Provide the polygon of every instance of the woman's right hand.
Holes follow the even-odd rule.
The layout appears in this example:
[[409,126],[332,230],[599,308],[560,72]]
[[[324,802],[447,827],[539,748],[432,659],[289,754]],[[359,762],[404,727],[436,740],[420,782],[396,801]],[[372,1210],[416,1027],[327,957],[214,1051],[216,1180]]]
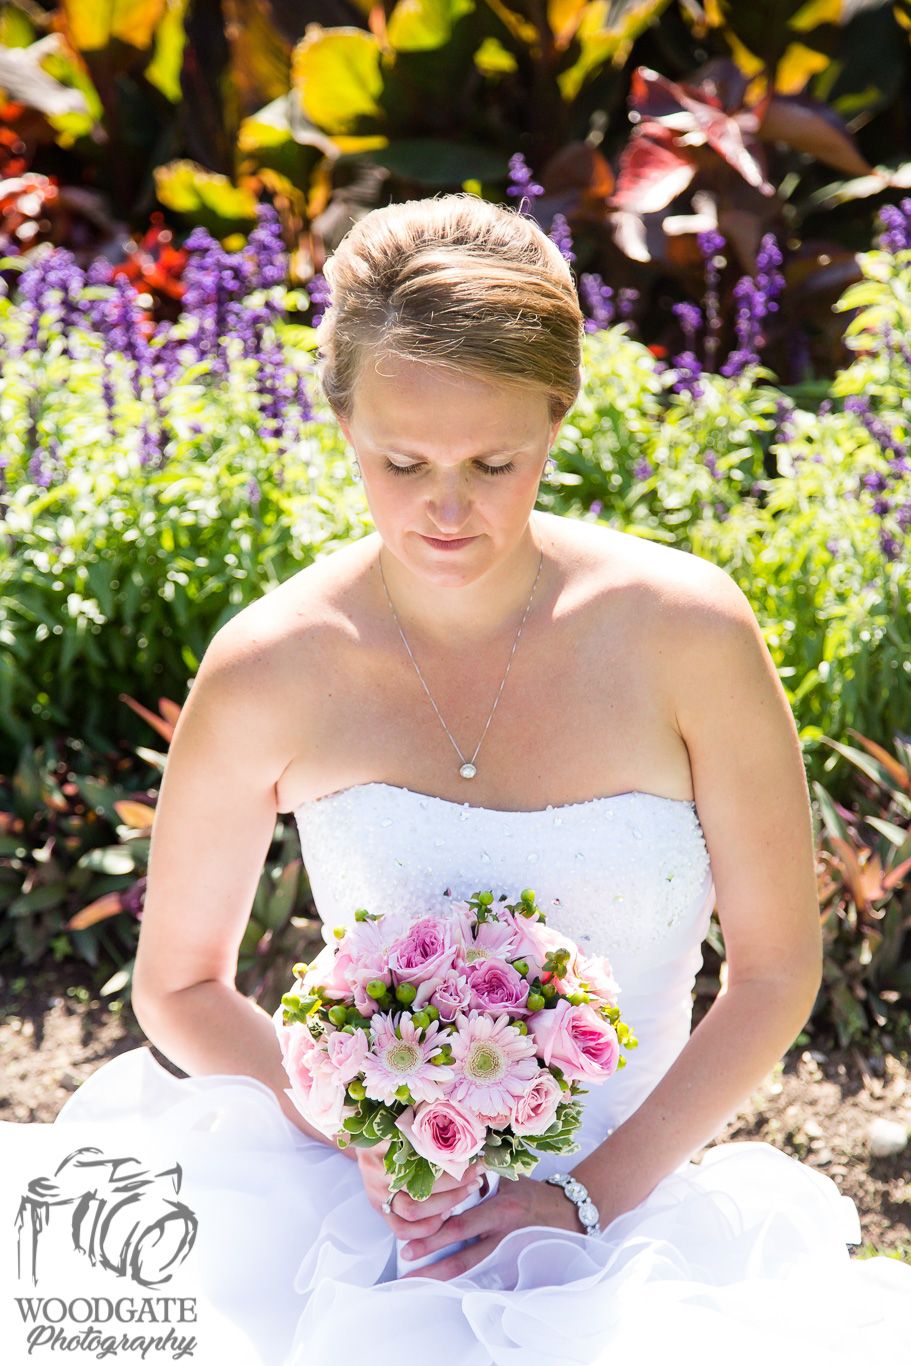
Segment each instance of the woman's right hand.
[[454,1207],[461,1203],[483,1183],[483,1164],[477,1160],[470,1164],[460,1181],[443,1172],[437,1179],[430,1196],[422,1201],[415,1200],[403,1189],[396,1192],[392,1201],[392,1212],[388,1214],[381,1209],[389,1194],[390,1176],[384,1166],[384,1156],[389,1146],[388,1140],[371,1147],[355,1149],[369,1203],[384,1217],[397,1238],[406,1240],[433,1235],[440,1229]]

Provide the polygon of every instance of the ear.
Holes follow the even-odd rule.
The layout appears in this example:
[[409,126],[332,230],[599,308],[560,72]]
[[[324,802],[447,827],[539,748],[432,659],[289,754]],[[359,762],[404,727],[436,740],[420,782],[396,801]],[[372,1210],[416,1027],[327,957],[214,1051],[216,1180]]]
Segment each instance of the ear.
[[353,446],[353,442],[351,437],[350,428],[348,421],[340,415],[336,414],[337,423],[349,445]]
[[565,415],[551,425],[550,447],[552,447],[562,426],[565,419]]

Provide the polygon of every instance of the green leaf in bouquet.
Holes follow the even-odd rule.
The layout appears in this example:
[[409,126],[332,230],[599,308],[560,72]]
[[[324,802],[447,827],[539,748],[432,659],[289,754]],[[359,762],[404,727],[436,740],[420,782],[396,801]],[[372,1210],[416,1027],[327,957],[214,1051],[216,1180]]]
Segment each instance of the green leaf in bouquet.
[[432,1165],[427,1159],[420,1157],[413,1163],[411,1173],[406,1183],[408,1192],[415,1200],[426,1200],[432,1192],[436,1174]]

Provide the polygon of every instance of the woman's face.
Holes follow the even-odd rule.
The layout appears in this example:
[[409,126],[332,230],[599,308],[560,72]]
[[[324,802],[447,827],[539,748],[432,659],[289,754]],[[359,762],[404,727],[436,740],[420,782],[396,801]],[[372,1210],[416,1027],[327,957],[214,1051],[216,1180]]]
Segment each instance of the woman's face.
[[379,535],[395,557],[425,581],[452,587],[473,582],[511,554],[527,530],[545,461],[560,424],[551,421],[547,392],[499,386],[480,377],[380,353],[366,356],[357,381],[350,418],[340,424],[359,461],[368,505]]

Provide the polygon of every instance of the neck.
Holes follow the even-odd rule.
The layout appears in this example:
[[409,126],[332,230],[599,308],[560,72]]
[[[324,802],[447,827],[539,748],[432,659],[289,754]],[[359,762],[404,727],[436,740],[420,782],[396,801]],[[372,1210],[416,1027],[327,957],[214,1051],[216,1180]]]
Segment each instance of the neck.
[[[520,540],[509,555],[485,574],[467,584],[456,586],[434,584],[415,574],[383,544],[380,548],[383,578],[400,626],[404,631],[449,647],[457,643],[475,648],[504,631],[515,630],[528,604],[540,565],[542,570],[535,589],[535,601],[539,598],[546,569],[541,563],[542,539],[539,529],[530,521]],[[377,572],[378,591],[387,610],[382,584]]]

